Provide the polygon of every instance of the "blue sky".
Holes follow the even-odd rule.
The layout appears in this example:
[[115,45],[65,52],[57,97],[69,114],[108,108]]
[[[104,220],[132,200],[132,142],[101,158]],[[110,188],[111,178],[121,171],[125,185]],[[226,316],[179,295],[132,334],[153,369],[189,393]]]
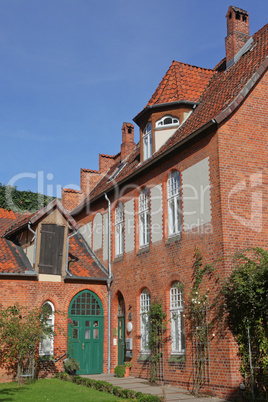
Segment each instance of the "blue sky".
[[[226,35],[226,14],[230,4],[249,11],[250,33],[254,33],[267,22],[268,4],[267,0],[240,0],[233,3],[223,0],[192,0],[188,2],[180,0],[22,0],[0,0],[0,139],[1,143],[0,180],[2,184],[14,184],[21,190],[38,191],[59,196],[61,186],[79,188],[80,168],[98,169],[98,153],[115,154],[120,151],[122,121],[131,122],[133,118],[146,104],[173,60],[208,68],[212,68],[225,56],[224,39]],[[135,140],[138,141],[138,129],[135,125]]]

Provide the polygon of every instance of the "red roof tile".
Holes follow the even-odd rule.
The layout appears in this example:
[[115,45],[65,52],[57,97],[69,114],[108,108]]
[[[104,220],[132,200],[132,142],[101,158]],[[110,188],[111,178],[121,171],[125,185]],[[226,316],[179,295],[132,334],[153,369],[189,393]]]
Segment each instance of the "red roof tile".
[[80,234],[78,234],[70,239],[69,256],[69,272],[74,276],[92,278],[107,279],[108,275],[108,271],[106,269],[97,258]]
[[158,86],[148,103],[147,106],[158,104],[168,103],[182,100],[192,102],[197,102],[209,82],[215,71],[186,64],[177,61],[173,61],[172,64]]

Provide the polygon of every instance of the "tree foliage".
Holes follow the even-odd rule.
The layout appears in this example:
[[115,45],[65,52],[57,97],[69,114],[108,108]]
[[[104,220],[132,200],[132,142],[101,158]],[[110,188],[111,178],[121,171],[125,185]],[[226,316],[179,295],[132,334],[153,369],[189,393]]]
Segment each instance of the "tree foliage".
[[18,191],[17,187],[5,186],[0,183],[0,207],[8,210],[12,210],[15,212],[25,212],[27,211],[34,212],[45,206],[55,198],[51,197],[29,191]]
[[229,322],[231,330],[236,337],[239,345],[242,361],[241,370],[247,385],[250,381],[250,373],[248,332],[249,330],[252,355],[252,365],[254,368],[254,386],[257,393],[267,389],[268,381],[268,253],[259,247],[254,249],[236,254],[234,260],[234,270],[223,286],[223,292],[225,296],[227,307],[229,311]]
[[46,337],[54,335],[54,330],[50,327],[47,324],[49,313],[48,309],[44,306],[41,310],[36,308],[30,309],[27,308],[18,304],[5,308],[0,304],[0,365],[8,365],[6,366],[17,368],[18,362],[22,370],[28,363],[31,356],[35,356],[40,341]]

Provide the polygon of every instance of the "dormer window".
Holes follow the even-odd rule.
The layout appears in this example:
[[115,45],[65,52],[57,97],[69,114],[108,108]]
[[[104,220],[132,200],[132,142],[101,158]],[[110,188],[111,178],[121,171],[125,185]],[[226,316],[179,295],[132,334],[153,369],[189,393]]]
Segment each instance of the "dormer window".
[[150,121],[146,126],[143,132],[143,160],[146,160],[152,156],[152,126]]
[[163,128],[168,127],[177,126],[181,123],[179,123],[179,119],[176,117],[175,117],[168,115],[169,116],[165,116],[156,122],[156,128]]

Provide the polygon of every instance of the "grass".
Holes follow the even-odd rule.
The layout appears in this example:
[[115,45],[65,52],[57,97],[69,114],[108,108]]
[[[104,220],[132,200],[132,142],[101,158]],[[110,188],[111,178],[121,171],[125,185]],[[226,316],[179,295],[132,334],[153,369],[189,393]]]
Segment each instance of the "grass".
[[72,383],[63,381],[56,379],[41,379],[30,384],[26,384],[19,387],[16,382],[8,383],[0,383],[0,401],[49,401],[65,402],[66,401],[104,401],[102,402],[111,401],[118,401],[123,399],[107,393],[99,391]]

